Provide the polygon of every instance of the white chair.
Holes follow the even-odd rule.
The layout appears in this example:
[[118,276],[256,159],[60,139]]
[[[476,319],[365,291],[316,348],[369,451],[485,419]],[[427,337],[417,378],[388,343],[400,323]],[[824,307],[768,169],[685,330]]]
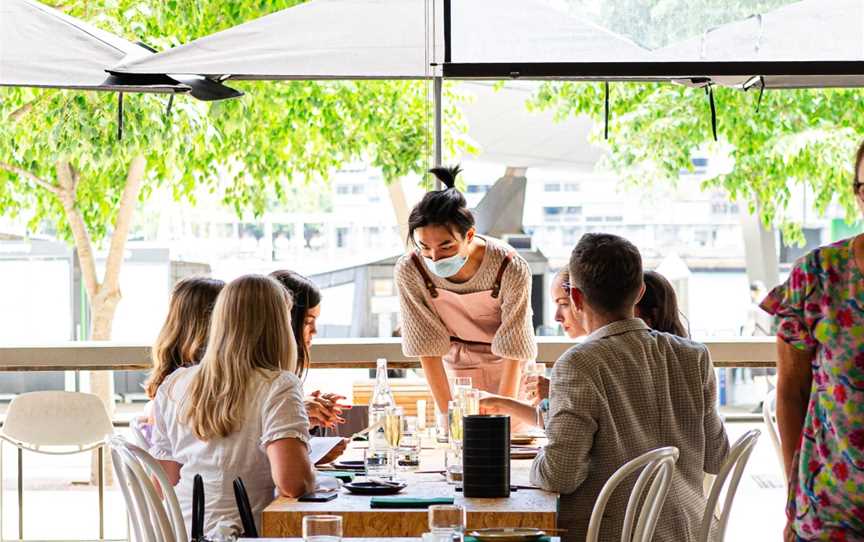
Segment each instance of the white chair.
[[[23,518],[23,451],[54,455],[65,455],[98,449],[98,482],[99,538],[104,539],[104,441],[113,431],[112,423],[103,402],[95,395],[75,392],[55,391],[40,391],[18,395],[9,406],[0,437],[17,447],[18,471],[18,502],[19,506],[18,531],[19,540],[24,538]],[[0,492],[2,492],[2,472],[0,472]]]
[[732,447],[727,458],[716,477],[707,501],[698,539],[699,542],[709,542],[711,538],[711,529],[715,519],[715,512],[722,492],[730,475],[732,476],[726,489],[724,504],[717,521],[717,531],[712,542],[723,542],[734,498],[745,467],[761,433],[757,430],[751,430],[738,439]]
[[[673,477],[675,465],[680,451],[674,447],[663,447],[646,453],[630,461],[618,469],[604,485],[592,510],[585,542],[597,542],[603,515],[609,500],[621,482],[640,469],[642,470],[631,492],[626,509],[621,536],[621,542],[650,542],[652,538]],[[642,504],[637,520],[637,508]],[[636,525],[634,532],[634,521]]]
[[[175,492],[159,462],[143,449],[127,441],[121,437],[115,436],[110,441],[112,460],[126,505],[136,542],[188,542],[188,536],[179,503]],[[161,487],[162,497],[152,479],[151,475],[155,477]]]
[[766,396],[763,402],[762,411],[763,418],[769,438],[778,458],[779,466],[783,479],[784,483],[787,482],[787,475],[785,467],[776,416],[776,388],[770,391]]

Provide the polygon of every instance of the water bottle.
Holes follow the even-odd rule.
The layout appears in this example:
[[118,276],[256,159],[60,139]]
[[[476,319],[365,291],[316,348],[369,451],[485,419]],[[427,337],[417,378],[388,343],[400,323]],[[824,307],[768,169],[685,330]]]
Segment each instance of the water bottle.
[[384,424],[388,408],[396,405],[387,374],[387,360],[382,358],[377,360],[376,379],[369,406],[369,425],[380,424],[377,428],[369,432],[368,439],[368,446],[365,463],[367,477],[387,477],[391,471],[388,464],[388,458],[389,446],[387,442]]

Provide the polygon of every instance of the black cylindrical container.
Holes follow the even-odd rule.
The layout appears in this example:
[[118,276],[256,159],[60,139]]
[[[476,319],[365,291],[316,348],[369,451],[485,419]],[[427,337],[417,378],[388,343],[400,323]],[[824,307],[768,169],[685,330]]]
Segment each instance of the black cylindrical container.
[[510,416],[492,415],[473,415],[463,417],[463,495],[467,498],[496,498],[509,497],[510,491]]

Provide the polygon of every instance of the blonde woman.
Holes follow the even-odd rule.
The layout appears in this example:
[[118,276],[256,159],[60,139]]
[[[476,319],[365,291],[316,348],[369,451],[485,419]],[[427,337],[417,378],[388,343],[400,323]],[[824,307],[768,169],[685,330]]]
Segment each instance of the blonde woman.
[[225,285],[223,280],[200,277],[194,277],[178,281],[171,294],[168,314],[152,349],[153,369],[144,387],[149,400],[153,400],[159,387],[166,378],[180,367],[188,367],[198,364],[202,357],[208,340],[211,316],[217,297]]
[[161,462],[175,486],[187,524],[191,525],[192,480],[197,473],[203,477],[206,497],[205,535],[232,529],[239,531],[240,522],[233,495],[232,483],[238,476],[244,480],[259,529],[261,512],[272,500],[276,491],[283,496],[297,497],[314,489],[315,478],[308,454],[308,421],[303,402],[302,386],[296,375],[297,352],[290,321],[291,300],[283,287],[271,278],[248,274],[229,283],[219,295],[214,309],[206,351],[200,365],[176,370],[158,389],[154,407],[154,443],[150,451]]

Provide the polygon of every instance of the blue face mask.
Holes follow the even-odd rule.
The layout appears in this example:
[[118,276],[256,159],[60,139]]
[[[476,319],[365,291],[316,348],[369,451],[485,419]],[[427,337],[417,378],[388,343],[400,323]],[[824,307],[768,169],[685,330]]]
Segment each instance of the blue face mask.
[[437,276],[443,278],[448,278],[458,273],[464,266],[467,262],[468,258],[457,253],[456,255],[435,261],[425,256],[423,259],[428,269]]

